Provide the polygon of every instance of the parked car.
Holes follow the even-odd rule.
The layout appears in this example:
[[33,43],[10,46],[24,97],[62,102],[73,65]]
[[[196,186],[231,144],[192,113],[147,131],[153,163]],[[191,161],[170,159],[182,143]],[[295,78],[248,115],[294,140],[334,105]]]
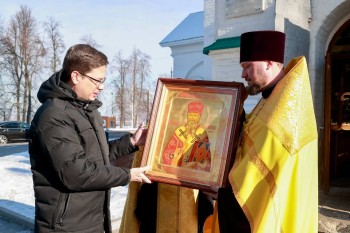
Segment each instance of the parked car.
[[109,128],[105,128],[105,133],[108,141],[109,141],[121,138],[123,136],[126,134],[133,133],[135,132],[135,129],[121,129]]
[[[110,141],[115,140],[120,138],[126,134],[133,133],[135,132],[135,129],[121,129],[109,128],[105,128],[105,132],[107,140]],[[112,165],[120,167],[124,167],[131,168],[132,166],[133,161],[134,157],[134,153],[130,153],[132,154],[126,155],[116,160],[112,161],[110,161]]]
[[8,144],[6,143],[13,142],[28,141],[28,133],[30,126],[31,125],[23,122],[13,121],[8,121],[6,122],[0,122],[0,144]]

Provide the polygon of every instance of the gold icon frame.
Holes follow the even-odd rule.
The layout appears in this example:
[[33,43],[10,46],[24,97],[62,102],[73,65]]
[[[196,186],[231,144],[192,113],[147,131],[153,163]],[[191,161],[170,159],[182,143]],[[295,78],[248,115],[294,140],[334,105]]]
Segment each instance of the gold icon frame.
[[[232,82],[179,79],[163,78],[159,78],[157,84],[148,130],[146,141],[143,152],[141,166],[149,165],[151,169],[145,173],[153,182],[160,182],[192,188],[215,193],[217,189],[228,185],[228,173],[233,164],[235,152],[238,144],[240,132],[240,118],[243,111],[243,103],[246,96],[245,88],[242,83]],[[188,107],[194,102],[200,107],[190,111],[195,111],[200,112],[200,122],[197,129],[201,128],[209,140],[208,142],[202,142],[191,145],[192,142],[186,142],[190,138],[190,134],[184,139],[179,140],[174,134],[174,131],[181,136],[185,128],[190,107]],[[166,164],[168,158],[164,148],[182,149],[183,154],[200,155],[204,153],[207,157],[207,161],[195,159],[187,163],[188,159],[181,158],[180,165]],[[175,139],[183,147],[177,146],[169,146],[169,139]],[[189,144],[190,149],[184,152],[185,145]],[[207,168],[202,168],[205,163]]]

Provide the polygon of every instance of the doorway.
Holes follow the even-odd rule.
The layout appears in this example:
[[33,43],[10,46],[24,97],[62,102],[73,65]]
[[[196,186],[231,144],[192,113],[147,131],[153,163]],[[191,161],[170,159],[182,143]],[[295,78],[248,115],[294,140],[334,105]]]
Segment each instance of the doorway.
[[324,170],[324,191],[328,194],[330,187],[350,188],[350,19],[337,32],[334,36],[330,44],[327,52],[326,61],[325,102],[325,121]]

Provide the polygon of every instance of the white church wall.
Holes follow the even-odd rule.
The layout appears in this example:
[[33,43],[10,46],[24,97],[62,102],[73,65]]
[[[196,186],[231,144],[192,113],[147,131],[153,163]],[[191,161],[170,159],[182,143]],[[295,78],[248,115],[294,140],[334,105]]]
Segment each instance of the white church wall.
[[[215,42],[217,39],[240,36],[243,32],[250,31],[258,30],[263,28],[265,30],[273,30],[275,25],[274,24],[274,1],[270,0],[261,1],[264,5],[263,11],[258,13],[250,14],[239,17],[234,17],[227,14],[227,12],[231,6],[229,4],[230,0],[204,0],[204,47],[208,46]],[[242,0],[237,0],[237,2],[240,2],[242,7],[246,6],[246,1]]]
[[216,22],[215,18],[216,12],[216,1],[214,0],[204,0],[204,37],[203,35],[204,43],[204,47],[206,47],[213,43],[217,37],[215,27],[216,29]]
[[[274,17],[275,12],[274,9],[274,1],[270,0],[260,0],[264,6],[262,11],[257,13],[253,13],[238,17],[235,17],[227,13],[230,9],[236,5],[230,5],[231,0],[204,0],[204,46],[208,46],[213,43],[218,39],[224,38],[235,37],[240,36],[243,32],[250,31],[259,30],[263,28],[265,30],[273,30],[275,26]],[[247,2],[243,0],[234,0],[237,2],[244,8]]]
[[285,60],[286,64],[292,57],[303,55],[307,58],[310,76],[310,81],[314,99],[315,109],[318,124],[321,128],[323,124],[324,82],[324,68],[325,54],[330,41],[340,26],[350,18],[350,0],[313,0],[309,1],[301,0],[283,0],[279,1],[267,0],[254,0],[254,2],[260,3],[264,3],[263,10],[256,13],[235,17],[228,16],[229,3],[235,2],[244,4],[244,0],[204,0],[204,32],[202,45],[191,52],[185,48],[172,47],[174,62],[174,77],[182,77],[196,79],[200,77],[204,79],[235,81],[244,82],[240,78],[240,68],[238,63],[239,53],[239,48],[231,50],[231,49],[211,51],[208,56],[202,54],[202,49],[212,44],[219,39],[240,36],[242,32],[257,30],[276,30],[283,31],[287,34]]
[[209,62],[207,56],[203,54],[203,42],[196,42],[198,43],[185,44],[171,47],[172,51],[173,63],[173,71],[174,69],[173,76],[175,78],[182,78],[200,80],[211,80],[211,66],[206,64]]
[[[239,63],[239,53],[240,51],[238,47],[233,49],[227,49],[214,51],[210,52],[210,57],[212,57],[212,74],[213,80],[218,81],[223,81],[232,82],[230,81],[238,82],[242,82],[246,85],[245,81],[241,76],[242,69]],[[261,97],[261,95],[254,96],[249,96],[244,103],[244,108],[247,113],[251,112]]]
[[212,72],[213,80],[218,81],[229,81],[242,82],[243,80],[241,77],[241,68],[239,64],[239,48],[235,48],[233,49],[215,50],[210,52],[210,56],[212,57],[212,67],[213,65]]
[[292,23],[299,26],[300,27],[305,29],[309,29],[309,19],[311,16],[311,10],[310,1],[300,0],[285,0],[281,1],[276,1],[276,9],[275,26],[276,24],[275,30],[284,31],[284,23],[285,19],[287,19]]
[[[217,0],[217,13],[216,17],[217,21],[217,38],[215,39],[240,36],[244,32],[249,31],[262,30],[260,29],[269,30],[273,30],[275,26],[274,23],[274,17],[275,13],[274,6],[274,1],[270,0],[255,0],[253,4],[248,6],[252,10],[247,9],[247,1],[245,0]],[[238,18],[228,12],[233,8],[237,8],[236,12],[243,11],[249,12],[244,15],[238,15]],[[261,11],[256,9],[262,7]]]
[[310,1],[300,0],[285,0],[283,1],[276,1],[276,7],[275,30],[282,31],[286,33],[285,63],[287,63],[293,58],[299,56],[305,56],[308,61],[309,55],[309,51],[310,31],[309,20],[311,16]]
[[[221,0],[204,0],[204,11],[204,33],[205,31],[204,40],[204,46],[208,46],[214,43],[217,39],[240,36],[244,32],[258,30],[274,30],[274,3],[270,0],[260,2],[264,4],[263,11],[246,15],[239,17],[232,17],[227,14],[228,11],[231,6],[226,3],[231,1]],[[215,50],[208,52],[211,59],[212,71],[212,80],[225,81],[245,82],[241,77],[241,68],[239,62],[239,48]],[[260,94],[256,96],[249,96],[244,105],[245,110],[248,114],[257,103],[261,96]],[[241,6],[244,7],[245,3],[244,1],[236,1],[242,3]]]
[[[265,1],[261,0],[257,0],[251,1],[250,9],[247,9],[247,5],[245,1],[241,0],[204,0],[205,12],[205,24],[204,46],[212,45],[217,39],[240,36],[244,32],[258,30],[276,30],[283,31],[287,34],[286,43],[285,63],[287,63],[294,57],[304,55],[309,61],[310,41],[310,28],[311,8],[310,1],[300,0],[287,0],[275,1],[269,0]],[[234,73],[236,68],[233,67],[239,67],[238,61],[239,53],[232,53],[221,50],[208,52],[212,62],[212,72],[213,80],[220,80],[222,75],[228,77],[225,73]],[[229,13],[231,7],[241,7],[241,10],[249,13],[237,17],[233,14]],[[228,72],[228,66],[232,66],[231,71]],[[261,9],[254,12],[259,6]],[[237,62],[237,65],[233,64]]]
[[309,66],[310,80],[313,94],[315,111],[318,125],[320,129],[320,137],[323,129],[324,122],[323,121],[324,101],[325,69],[325,57],[328,46],[335,33],[346,21],[350,19],[350,0],[343,1],[339,0],[330,1],[324,0],[319,0],[317,1],[312,1],[311,8],[312,12],[310,20],[310,48],[309,52],[310,56],[309,61]]

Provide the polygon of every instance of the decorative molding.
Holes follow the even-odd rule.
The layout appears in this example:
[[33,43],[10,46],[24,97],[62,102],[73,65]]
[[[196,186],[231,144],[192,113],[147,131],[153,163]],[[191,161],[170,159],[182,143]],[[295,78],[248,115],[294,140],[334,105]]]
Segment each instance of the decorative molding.
[[226,0],[225,13],[227,19],[232,18],[258,13],[263,12],[265,9],[266,5],[264,0]]

